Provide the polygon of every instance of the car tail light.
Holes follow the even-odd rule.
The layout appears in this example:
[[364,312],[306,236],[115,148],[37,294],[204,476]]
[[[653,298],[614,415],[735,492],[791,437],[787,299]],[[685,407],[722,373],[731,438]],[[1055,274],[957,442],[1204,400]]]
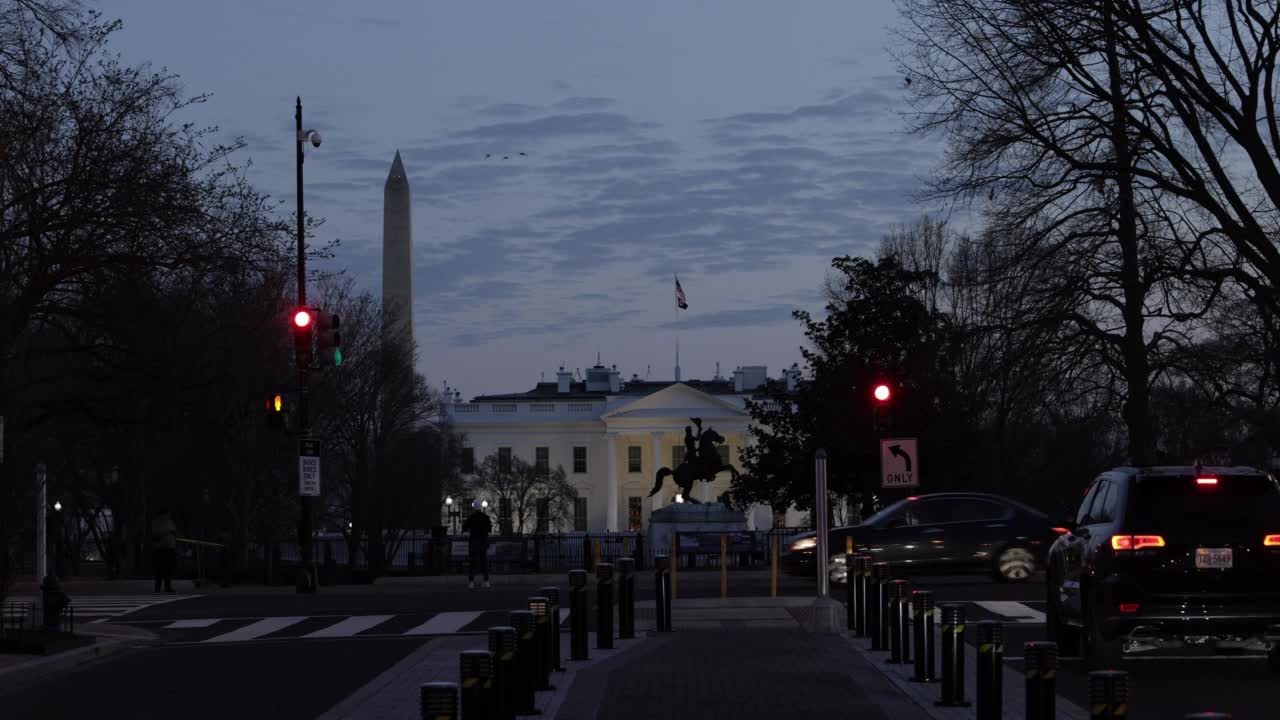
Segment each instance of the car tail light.
[[1218,479],[1214,477],[1197,477],[1195,482],[1199,485],[1218,485]]
[[1054,527],[1050,529],[1056,533],[1061,534],[1065,534],[1070,532],[1068,528],[1064,527]]
[[1111,546],[1113,550],[1118,551],[1140,550],[1145,548],[1164,547],[1166,544],[1164,538],[1158,535],[1119,535],[1111,537]]
[[1264,546],[1280,546],[1280,534],[1273,534],[1264,536]]
[[1140,603],[1120,603],[1118,607],[1121,613],[1136,613],[1140,608]]

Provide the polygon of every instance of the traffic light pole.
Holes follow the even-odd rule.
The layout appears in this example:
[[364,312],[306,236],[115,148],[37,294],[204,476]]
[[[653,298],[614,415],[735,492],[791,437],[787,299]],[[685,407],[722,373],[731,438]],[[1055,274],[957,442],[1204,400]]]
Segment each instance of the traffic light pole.
[[[304,161],[302,111],[301,100],[298,96],[295,115],[297,222],[297,291],[298,307],[306,307],[305,221],[303,191],[303,165]],[[298,538],[300,554],[300,570],[297,582],[297,593],[315,593],[317,585],[312,556],[312,525],[310,497],[299,493],[299,507]],[[309,355],[299,351],[296,356],[299,383],[297,415],[300,436],[305,438],[310,433],[309,402]]]

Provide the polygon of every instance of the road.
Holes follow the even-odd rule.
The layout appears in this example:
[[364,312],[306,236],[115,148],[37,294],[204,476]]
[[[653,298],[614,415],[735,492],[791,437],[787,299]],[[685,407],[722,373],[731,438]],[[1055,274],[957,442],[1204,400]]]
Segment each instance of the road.
[[[525,608],[527,597],[538,594],[539,583],[468,590],[465,585],[384,585],[324,589],[316,595],[299,596],[285,588],[185,590],[175,596],[120,594],[76,597],[83,621],[106,621],[143,628],[158,635],[162,643],[90,665],[49,682],[0,694],[8,717],[73,718],[147,717],[178,714],[186,718],[315,718],[432,638],[463,633],[484,633],[491,625],[506,624],[509,610]],[[1130,719],[1167,718],[1204,710],[1232,712],[1239,718],[1263,716],[1275,702],[1277,682],[1260,659],[1213,659],[1168,654],[1124,662],[1132,677]],[[1043,593],[1039,578],[1020,584],[997,583],[980,577],[925,577],[913,579],[913,588],[932,590],[938,602],[963,602],[969,620],[996,619],[1005,623],[1006,661],[1020,673],[1022,643],[1043,638]],[[1059,674],[1059,693],[1081,707],[1087,707],[1087,674],[1078,659],[1066,658]],[[678,578],[680,597],[716,597],[720,590],[718,573],[684,572]],[[767,595],[770,586],[766,575],[729,574],[730,595]],[[781,594],[806,596],[814,591],[812,580],[782,577]],[[639,574],[636,595],[642,600],[653,596],[649,574]]]

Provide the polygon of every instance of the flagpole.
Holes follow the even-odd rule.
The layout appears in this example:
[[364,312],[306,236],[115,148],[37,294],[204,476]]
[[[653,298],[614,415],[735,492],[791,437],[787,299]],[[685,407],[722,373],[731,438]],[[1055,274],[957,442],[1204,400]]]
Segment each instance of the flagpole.
[[673,279],[676,284],[677,291],[674,298],[675,332],[675,382],[681,381],[681,376],[679,354],[679,296],[678,291],[679,285],[678,280],[678,276],[673,273]]

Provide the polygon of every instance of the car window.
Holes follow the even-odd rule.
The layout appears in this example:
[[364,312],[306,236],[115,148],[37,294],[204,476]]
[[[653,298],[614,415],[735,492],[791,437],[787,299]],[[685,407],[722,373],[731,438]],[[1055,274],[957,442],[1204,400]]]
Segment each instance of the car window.
[[890,527],[894,520],[903,520],[905,513],[905,508],[908,503],[906,500],[900,500],[882,509],[862,522],[865,525]]
[[974,498],[952,500],[951,507],[951,522],[977,522],[1003,519],[1009,514],[1006,507],[998,503],[986,500]]
[[1113,522],[1115,515],[1114,509],[1118,498],[1114,482],[1104,480],[1100,484],[1089,510],[1089,516],[1090,524]]
[[1085,496],[1080,505],[1076,519],[1076,525],[1085,525],[1090,524],[1089,513],[1090,507],[1096,496],[1099,488],[1101,484],[1101,480],[1095,480],[1087,491]]
[[951,508],[952,502],[944,500],[926,500],[914,501],[907,509],[908,525],[930,525],[951,522]]

